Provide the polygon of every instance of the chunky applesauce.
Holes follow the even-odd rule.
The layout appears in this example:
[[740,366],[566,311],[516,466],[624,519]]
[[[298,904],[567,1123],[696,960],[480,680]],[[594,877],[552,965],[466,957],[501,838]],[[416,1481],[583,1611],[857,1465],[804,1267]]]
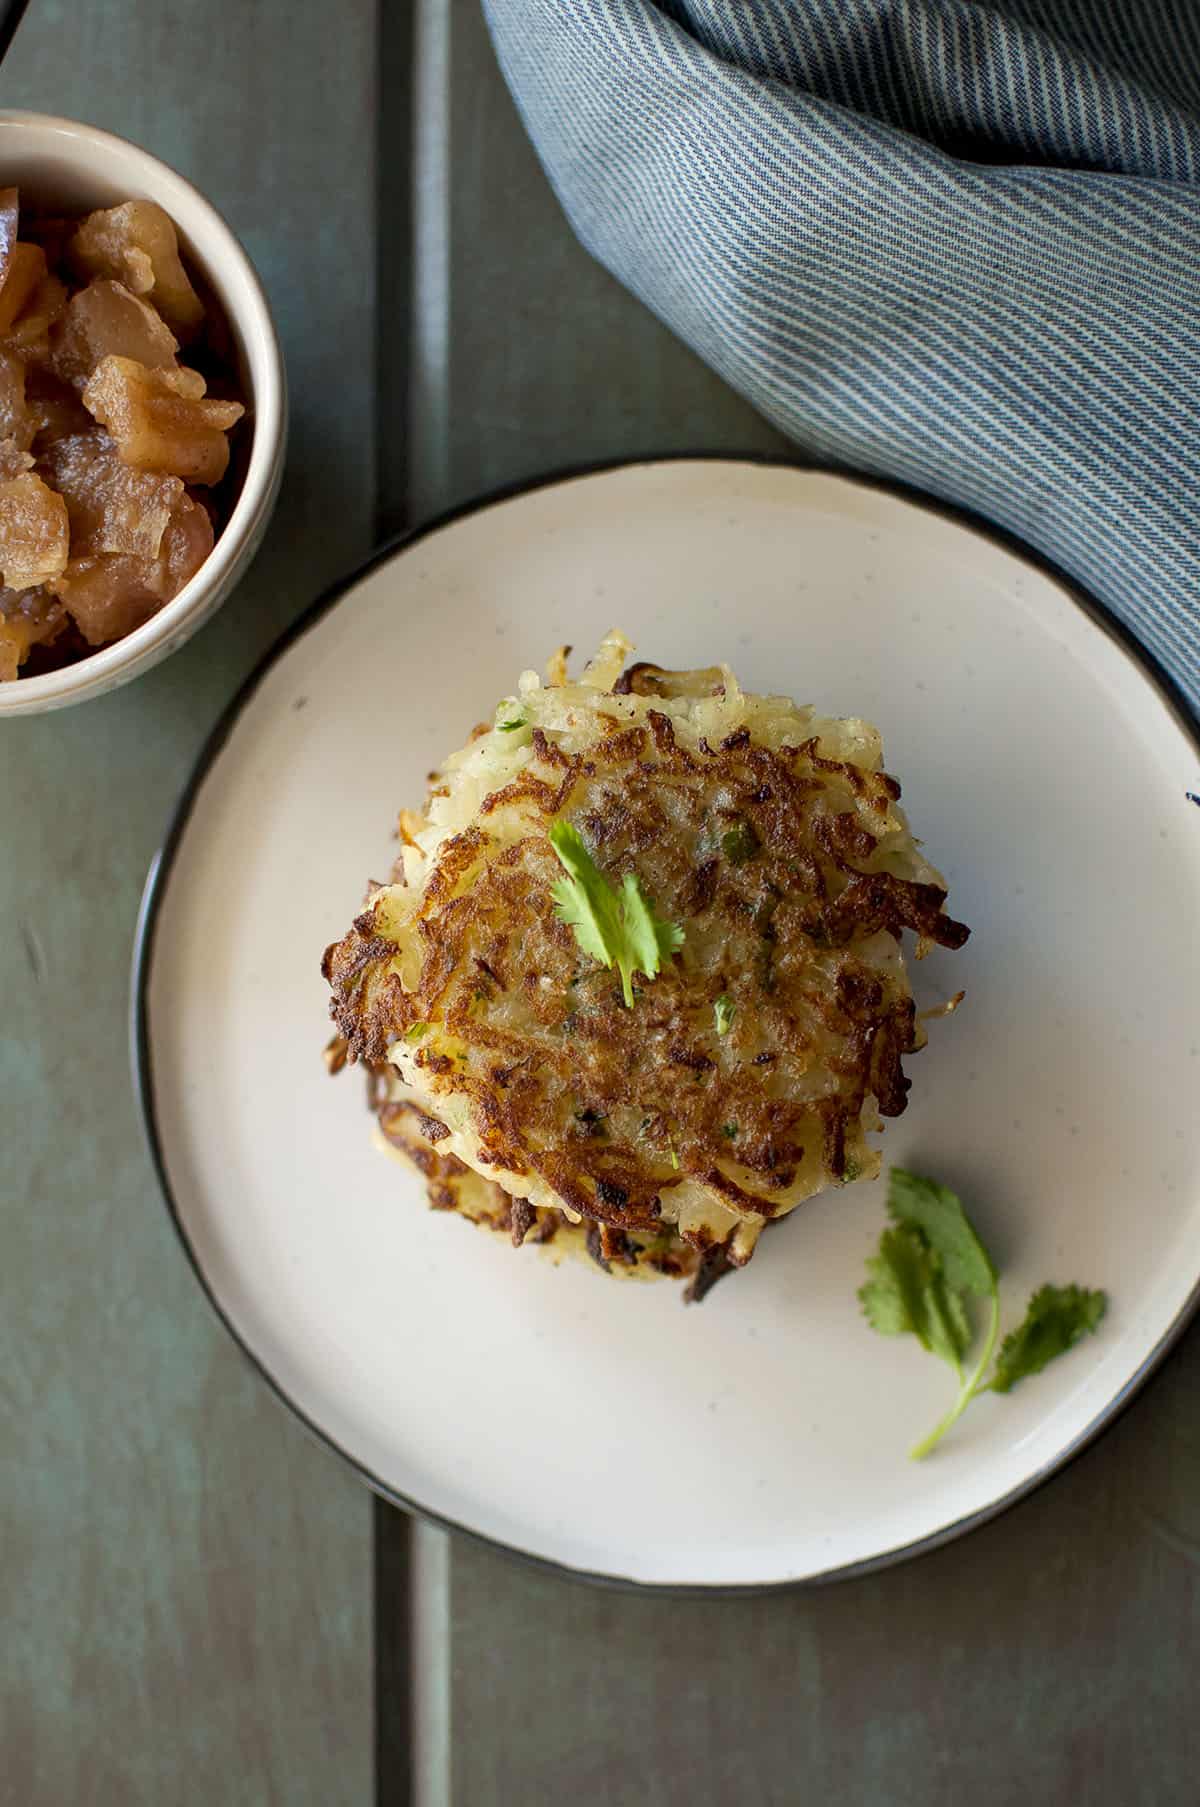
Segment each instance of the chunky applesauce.
[[70,664],[140,627],[183,588],[207,557],[231,504],[230,434],[244,414],[226,321],[209,299],[199,294],[182,260],[174,224],[157,203],[135,199],[76,220],[21,212],[17,188],[0,189],[0,682]]

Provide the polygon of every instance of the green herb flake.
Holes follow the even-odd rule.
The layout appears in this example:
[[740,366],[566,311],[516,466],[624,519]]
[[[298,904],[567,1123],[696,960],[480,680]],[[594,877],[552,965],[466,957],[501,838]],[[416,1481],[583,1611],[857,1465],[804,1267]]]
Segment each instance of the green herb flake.
[[713,1009],[716,1031],[719,1036],[724,1036],[729,1033],[736,1011],[736,1005],[727,993],[723,993],[715,1001]]
[[739,1133],[739,1126],[736,1121],[726,1122],[722,1129],[722,1134],[726,1139],[735,1140]]
[[432,1025],[427,1021],[419,1021],[411,1025],[404,1035],[404,1042],[411,1044],[417,1042],[429,1031]]
[[[984,1391],[1004,1393],[1024,1377],[1037,1372],[1099,1326],[1108,1304],[1105,1293],[1074,1286],[1043,1286],[1032,1296],[1025,1320],[1003,1340],[990,1379],[986,1377],[998,1339],[1000,1301],[996,1267],[956,1194],[935,1182],[898,1168],[889,1177],[888,1211],[893,1223],[883,1232],[877,1254],[867,1261],[868,1277],[858,1296],[871,1327],[886,1335],[911,1334],[955,1371],[959,1384],[958,1396],[946,1416],[911,1452],[916,1460],[928,1454],[971,1402]],[[975,1298],[989,1301],[988,1321],[981,1354],[969,1374],[963,1369],[975,1335],[969,1309]]]
[[744,819],[740,819],[721,836],[721,848],[727,860],[734,865],[743,864],[754,858],[762,846],[753,824]]
[[508,721],[496,724],[498,731],[505,734],[515,732],[528,725],[528,719],[524,716],[518,716]]
[[615,966],[621,978],[624,1005],[631,1008],[634,1002],[633,977],[637,972],[652,980],[660,971],[662,963],[681,948],[684,936],[682,927],[658,917],[633,873],[625,873],[619,888],[613,886],[597,866],[578,831],[561,818],[550,825],[549,840],[567,875],[552,887],[557,916],[573,929],[579,948],[609,970]]

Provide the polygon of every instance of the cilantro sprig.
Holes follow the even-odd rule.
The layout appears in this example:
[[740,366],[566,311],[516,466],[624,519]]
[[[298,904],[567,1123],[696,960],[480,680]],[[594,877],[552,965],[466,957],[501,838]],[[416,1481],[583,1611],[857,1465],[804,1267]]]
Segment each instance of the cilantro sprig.
[[625,1006],[633,1007],[633,976],[639,972],[651,980],[659,973],[662,963],[681,948],[685,934],[680,926],[658,917],[634,873],[625,873],[619,888],[614,887],[598,867],[577,829],[561,818],[550,824],[549,840],[567,875],[552,887],[556,914],[573,929],[579,948],[608,969],[616,967],[620,975]]
[[[1075,1286],[1044,1285],[1033,1294],[1024,1320],[1004,1338],[989,1379],[988,1374],[999,1334],[1000,1302],[996,1268],[955,1192],[903,1169],[892,1169],[889,1179],[888,1211],[893,1223],[882,1233],[878,1253],[867,1261],[869,1277],[858,1294],[871,1327],[886,1335],[911,1334],[953,1369],[960,1384],[956,1401],[940,1422],[910,1451],[914,1460],[927,1456],[972,1401],[988,1390],[1003,1394],[1096,1330],[1108,1306],[1106,1293]],[[988,1318],[981,1354],[968,1372],[965,1364],[975,1337],[969,1307],[974,1299],[988,1301]]]

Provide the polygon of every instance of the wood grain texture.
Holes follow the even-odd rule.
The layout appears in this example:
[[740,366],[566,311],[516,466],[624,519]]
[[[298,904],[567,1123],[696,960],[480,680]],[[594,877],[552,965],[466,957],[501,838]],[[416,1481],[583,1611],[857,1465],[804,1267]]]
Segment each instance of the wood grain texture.
[[[788,450],[787,443],[581,249],[564,220],[500,77],[478,7],[447,0],[426,0],[426,39],[444,35],[446,58],[442,83],[415,98],[416,114],[441,114],[446,123],[438,138],[446,170],[424,169],[424,199],[431,212],[425,260],[438,243],[438,205],[444,205],[444,279],[420,287],[421,242],[413,341],[448,347],[443,381],[416,389],[410,438],[430,449],[421,466],[411,469],[406,489],[411,512],[419,517],[497,487],[588,461],[703,449],[734,451]],[[438,81],[436,61],[427,78]]]
[[[1194,1801],[1200,1729],[1190,1705],[1200,1647],[1200,1438],[1192,1405],[1200,1375],[1200,1333],[1194,1332],[1152,1387],[1101,1443],[1029,1501],[961,1543],[881,1576],[808,1593],[697,1603],[600,1590],[538,1572],[458,1538],[450,1541],[445,1623],[428,1629],[414,1659],[425,1673],[446,1669],[451,1712],[444,1750],[425,1753],[432,1786],[420,1807],[507,1807],[514,1801],[576,1801],[592,1807],[779,1807],[836,1802],[838,1807],[1006,1807],[1015,1800],[1115,1807],[1139,1800],[1167,1807]],[[434,453],[412,474],[410,493],[421,512],[504,482],[597,458],[674,450],[787,450],[785,444],[595,265],[572,239],[514,114],[474,10],[441,3],[450,68],[431,104],[445,108],[448,218],[444,275],[428,294],[449,322],[445,379],[417,394],[413,437]],[[408,1614],[409,1599],[381,1591],[380,1615]],[[381,1511],[380,1539],[407,1535],[397,1515]],[[414,330],[436,345],[440,324],[417,316]]]
[[213,623],[179,654],[126,690],[60,714],[3,724],[0,801],[3,1016],[0,1026],[0,1137],[4,1149],[0,1273],[0,1801],[18,1807],[163,1807],[163,1803],[360,1807],[371,1798],[371,1507],[365,1490],[301,1432],[250,1373],[211,1316],[176,1245],[145,1156],[127,1074],[127,975],[139,892],[174,799],[207,730],[252,662],[319,586],[368,549],[374,530],[374,5],[355,0],[338,8],[335,56],[327,10],[262,0],[252,7],[100,0],[85,8],[35,0],[0,76],[0,102],[84,118],[135,139],[192,177],[234,224],[265,280],[286,347],[293,403],[292,451],[279,512],[252,573]]

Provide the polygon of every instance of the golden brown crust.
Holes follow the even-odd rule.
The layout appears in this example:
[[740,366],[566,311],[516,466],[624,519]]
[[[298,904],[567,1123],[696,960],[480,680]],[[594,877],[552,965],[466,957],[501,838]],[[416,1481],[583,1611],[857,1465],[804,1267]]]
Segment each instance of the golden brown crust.
[[[820,1167],[826,1180],[848,1177],[848,1147],[861,1145],[863,1109],[871,1097],[885,1116],[903,1111],[908,1085],[900,1060],[919,1045],[914,1006],[900,965],[884,950],[906,928],[952,949],[969,933],[943,913],[944,890],[888,871],[885,835],[899,785],[886,773],[822,755],[817,737],[772,749],[739,727],[713,745],[682,746],[669,715],[653,707],[632,724],[597,711],[597,737],[574,752],[535,727],[528,764],[483,799],[473,826],[443,842],[416,904],[410,938],[420,957],[400,982],[396,942],[380,932],[380,905],[369,908],[324,956],[334,1018],[353,1058],[380,1063],[398,1043],[415,1042],[415,1078],[429,1096],[465,1099],[479,1164],[540,1181],[566,1208],[604,1227],[597,1245],[606,1263],[618,1259],[621,1235],[655,1230],[672,1190],[694,1181],[739,1217],[772,1218],[802,1175]],[[651,982],[635,980],[635,1006],[626,1008],[615,976],[585,956],[553,908],[553,885],[562,875],[546,831],[559,814],[575,823],[613,884],[632,871],[660,914],[685,926],[684,950]],[[677,675],[635,666],[624,694],[671,696]],[[525,831],[516,839],[493,836],[489,824],[517,813]],[[728,1033],[720,1034],[713,1010],[719,996],[733,1009]]]
[[[606,1272],[639,1270],[675,1279],[693,1277],[684,1295],[685,1302],[699,1302],[731,1264],[723,1247],[700,1249],[690,1246],[669,1229],[656,1228],[649,1237],[630,1236],[607,1225],[590,1222],[574,1227],[558,1210],[534,1207],[525,1200],[513,1198],[495,1183],[485,1181],[454,1156],[440,1152],[428,1142],[422,1113],[412,1101],[398,1096],[382,1070],[375,1070],[378,1089],[373,1104],[381,1132],[390,1147],[409,1161],[425,1181],[428,1203],[433,1210],[454,1212],[483,1227],[508,1236],[514,1247],[560,1242],[565,1247],[580,1241],[590,1258]],[[335,1056],[327,1057],[332,1070],[337,1070]]]

